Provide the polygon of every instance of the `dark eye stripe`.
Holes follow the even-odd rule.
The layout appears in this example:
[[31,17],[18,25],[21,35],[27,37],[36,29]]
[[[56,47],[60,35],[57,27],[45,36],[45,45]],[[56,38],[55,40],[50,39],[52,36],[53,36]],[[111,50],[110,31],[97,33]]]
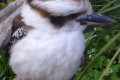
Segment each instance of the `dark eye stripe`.
[[30,3],[34,0],[27,0],[28,3]]
[[86,14],[87,10],[85,10],[81,12],[72,14],[65,16],[57,16],[51,15],[51,13],[50,12],[39,7],[30,3],[32,0],[28,0],[28,4],[32,7],[31,8],[38,12],[44,17],[50,19],[50,21],[54,26],[60,28],[64,26],[62,25],[66,25],[64,24],[68,22],[68,21],[76,19],[78,16]]
[[58,17],[54,16],[51,16],[50,19],[52,24],[62,27],[65,23],[71,20],[73,20],[79,16],[87,13],[85,12],[87,11],[83,11],[83,12],[71,14],[67,16],[56,16]]
[[54,16],[51,16],[50,19],[51,23],[59,27],[62,27],[66,22],[76,18],[79,16],[79,13],[74,13],[76,14],[71,14],[67,16],[56,16],[58,17]]

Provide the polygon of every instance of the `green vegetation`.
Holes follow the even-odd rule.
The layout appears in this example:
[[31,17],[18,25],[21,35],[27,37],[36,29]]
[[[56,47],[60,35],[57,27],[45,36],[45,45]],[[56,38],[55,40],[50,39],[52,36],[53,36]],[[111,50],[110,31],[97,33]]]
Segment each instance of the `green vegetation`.
[[76,72],[77,76],[75,80],[108,80],[120,80],[120,47],[120,0],[91,0],[93,8],[95,11],[103,14],[112,18],[116,21],[114,25],[113,25],[95,26],[94,29],[92,29],[89,33],[89,30],[91,26],[87,27],[89,28],[85,33],[86,43],[86,47],[88,55],[88,60],[87,65],[84,70]]
[[8,60],[5,59],[5,51],[2,51],[2,55],[0,57],[0,80],[12,80],[15,76],[10,67],[9,64]]
[[[86,48],[88,55],[88,61],[86,67],[82,70],[77,72],[76,75],[77,75],[75,79],[76,80],[111,80],[120,80],[120,0],[90,0],[92,4],[94,10],[97,12],[101,13],[114,19],[115,21],[116,22],[112,25],[108,25],[96,26],[95,25],[93,29],[90,29],[93,27],[89,26],[88,28],[85,32],[86,44]],[[1,56],[0,59],[0,80],[12,80],[15,76],[11,70],[11,68],[10,68],[7,60],[5,60],[4,55],[5,55],[5,51],[3,51]],[[0,3],[0,5],[3,4],[8,5],[5,3]],[[8,2],[14,1],[12,0],[8,0]]]
[[15,0],[1,0],[0,2],[0,6],[5,7],[10,3],[14,1]]

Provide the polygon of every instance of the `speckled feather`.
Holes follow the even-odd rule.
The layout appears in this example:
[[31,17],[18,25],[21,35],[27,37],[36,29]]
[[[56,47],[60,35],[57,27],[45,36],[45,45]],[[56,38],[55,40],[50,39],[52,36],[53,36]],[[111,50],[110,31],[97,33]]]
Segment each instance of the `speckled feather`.
[[18,41],[24,37],[25,37],[28,31],[32,29],[32,27],[27,27],[22,20],[22,18],[20,14],[18,15],[17,15],[13,21],[12,31],[10,40],[7,45],[6,47],[7,49],[6,56],[8,60],[10,56],[10,50],[12,46],[13,45]]

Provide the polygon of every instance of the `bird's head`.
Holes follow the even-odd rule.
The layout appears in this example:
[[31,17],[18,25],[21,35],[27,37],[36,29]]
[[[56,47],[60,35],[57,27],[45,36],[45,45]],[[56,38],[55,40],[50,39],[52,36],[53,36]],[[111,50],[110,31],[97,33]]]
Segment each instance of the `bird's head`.
[[82,14],[86,15],[91,14],[92,10],[91,5],[89,1],[90,0],[27,0],[27,1],[32,7],[32,8],[45,11],[51,15],[54,16],[67,16],[71,14],[79,13],[80,15],[80,12],[82,16]]
[[42,16],[51,18],[51,22],[55,23],[53,24],[59,24],[60,22],[60,25],[63,25],[66,21],[75,20],[83,25],[92,25],[101,24],[112,23],[115,21],[109,18],[99,14],[93,11],[90,3],[89,0],[27,0],[27,2],[33,9],[41,14],[42,14]]

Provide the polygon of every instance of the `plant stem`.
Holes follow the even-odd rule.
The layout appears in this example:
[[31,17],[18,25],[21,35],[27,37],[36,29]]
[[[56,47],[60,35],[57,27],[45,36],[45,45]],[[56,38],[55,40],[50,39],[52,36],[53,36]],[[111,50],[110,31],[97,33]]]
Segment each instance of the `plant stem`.
[[99,79],[100,80],[102,80],[104,76],[105,75],[107,70],[111,65],[120,52],[120,48],[119,48],[109,63],[101,75]]
[[105,13],[109,11],[111,11],[115,9],[120,8],[120,5],[116,5],[118,6],[114,6],[108,9],[104,10],[98,13]]
[[118,33],[115,37],[110,40],[99,52],[93,59],[87,66],[83,71],[80,76],[79,80],[81,80],[83,76],[90,67],[96,60],[97,59],[99,58],[101,54],[107,50],[113,42],[115,42],[118,37],[120,37],[120,33]]
[[120,28],[120,24],[118,24],[115,26],[110,28],[106,31],[104,31],[101,35],[96,41],[96,43],[102,39],[103,37],[104,36],[113,30]]
[[110,5],[116,1],[117,0],[114,0],[110,2],[98,11],[98,13],[102,11],[106,8],[110,6]]

